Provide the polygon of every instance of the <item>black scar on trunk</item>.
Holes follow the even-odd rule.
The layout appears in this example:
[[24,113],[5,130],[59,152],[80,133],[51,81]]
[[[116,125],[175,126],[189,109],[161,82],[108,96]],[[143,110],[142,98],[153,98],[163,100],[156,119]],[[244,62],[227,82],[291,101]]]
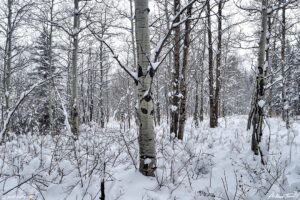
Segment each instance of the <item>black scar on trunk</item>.
[[150,113],[150,115],[154,115],[154,111],[153,109]]
[[149,74],[151,78],[153,78],[155,73],[154,69],[153,68],[152,66],[149,71]]
[[147,109],[143,108],[141,108],[142,113],[147,114],[148,113]]
[[149,94],[144,97],[144,98],[146,102],[152,101],[150,100],[152,99],[151,94],[150,96]]
[[138,77],[142,77],[143,75],[142,67],[140,65],[138,68]]

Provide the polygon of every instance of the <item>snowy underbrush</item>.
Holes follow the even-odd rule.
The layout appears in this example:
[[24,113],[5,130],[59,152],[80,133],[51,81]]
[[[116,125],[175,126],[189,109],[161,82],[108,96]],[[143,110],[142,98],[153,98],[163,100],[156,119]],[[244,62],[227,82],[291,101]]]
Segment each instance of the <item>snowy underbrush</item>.
[[[111,169],[121,164],[124,166],[133,166],[131,160],[128,160],[128,155],[137,156],[137,153],[132,150],[128,153],[126,146],[131,149],[131,137],[129,133],[123,133],[110,128],[102,129],[94,123],[92,126],[85,125],[81,127],[81,134],[76,142],[65,131],[56,136],[31,134],[23,135],[11,135],[10,140],[0,147],[0,170],[1,175],[0,180],[1,199],[49,199],[57,200],[64,199],[99,199],[101,181],[108,181],[112,179]],[[126,137],[126,145],[123,145],[125,140]]]
[[254,156],[250,149],[251,132],[245,131],[247,116],[234,116],[220,119],[218,129],[209,129],[207,121],[200,123],[199,127],[194,127],[192,120],[188,120],[183,142],[178,140],[168,133],[169,124],[164,123],[156,128],[156,140],[157,164],[156,177],[145,177],[138,172],[138,151],[137,134],[134,128],[126,130],[121,130],[117,122],[111,122],[104,130],[95,124],[82,126],[79,139],[75,142],[64,131],[57,136],[30,134],[25,135],[11,136],[11,140],[0,146],[0,188],[2,199],[41,199],[52,200],[99,199],[101,195],[101,182],[105,183],[105,200],[240,200],[276,199],[285,195],[294,195],[293,199],[300,199],[296,196],[300,189],[300,140],[298,132],[300,128],[299,122],[294,122],[291,129],[287,131],[283,122],[277,118],[267,120],[265,124],[263,143],[261,147],[264,155],[265,166],[261,164],[260,156]]

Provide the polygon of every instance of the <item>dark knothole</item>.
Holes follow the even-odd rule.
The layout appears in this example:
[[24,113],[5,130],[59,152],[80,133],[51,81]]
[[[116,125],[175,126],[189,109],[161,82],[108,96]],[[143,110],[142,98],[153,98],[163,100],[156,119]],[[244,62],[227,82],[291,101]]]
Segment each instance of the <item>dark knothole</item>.
[[147,114],[148,113],[147,109],[143,108],[141,108],[141,110],[143,114]]
[[138,77],[144,76],[143,75],[142,67],[140,65],[138,68]]
[[144,97],[144,98],[146,102],[150,102],[151,100],[152,99],[150,95],[149,94]]
[[152,68],[154,67],[151,67],[149,73],[150,77],[153,78],[155,73],[154,69]]
[[150,115],[154,115],[154,111],[153,109],[150,113]]

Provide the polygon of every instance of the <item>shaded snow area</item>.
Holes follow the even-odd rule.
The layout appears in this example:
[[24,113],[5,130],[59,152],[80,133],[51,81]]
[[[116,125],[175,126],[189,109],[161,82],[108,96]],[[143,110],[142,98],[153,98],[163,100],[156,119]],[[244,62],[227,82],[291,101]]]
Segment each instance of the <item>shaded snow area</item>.
[[78,141],[74,142],[64,133],[54,137],[46,135],[38,136],[32,134],[15,136],[8,142],[0,147],[0,168],[1,172],[0,189],[3,200],[13,199],[80,200],[100,199],[101,193],[100,186],[103,179],[105,183],[106,200],[225,200],[245,199],[249,200],[272,199],[296,199],[300,198],[300,175],[300,122],[295,121],[288,132],[285,127],[285,123],[278,119],[269,119],[265,121],[262,149],[266,165],[262,165],[259,156],[254,156],[250,149],[251,131],[246,131],[247,116],[234,116],[220,119],[218,128],[209,130],[207,121],[202,122],[198,128],[194,127],[192,121],[188,119],[184,141],[179,141],[169,136],[167,123],[156,128],[157,135],[156,139],[157,163],[156,177],[145,177],[136,170],[138,161],[138,148],[136,132],[132,129],[124,131],[117,122],[109,124],[106,129],[102,129],[95,124],[81,127],[81,134]]

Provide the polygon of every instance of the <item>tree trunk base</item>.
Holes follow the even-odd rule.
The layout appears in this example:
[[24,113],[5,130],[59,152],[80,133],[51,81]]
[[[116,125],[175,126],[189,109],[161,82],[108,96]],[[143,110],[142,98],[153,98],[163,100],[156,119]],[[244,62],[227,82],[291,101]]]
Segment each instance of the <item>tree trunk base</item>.
[[149,158],[143,157],[145,158],[140,158],[140,163],[139,170],[143,175],[148,176],[155,177],[156,163],[156,162],[155,158]]

